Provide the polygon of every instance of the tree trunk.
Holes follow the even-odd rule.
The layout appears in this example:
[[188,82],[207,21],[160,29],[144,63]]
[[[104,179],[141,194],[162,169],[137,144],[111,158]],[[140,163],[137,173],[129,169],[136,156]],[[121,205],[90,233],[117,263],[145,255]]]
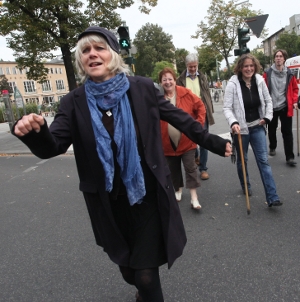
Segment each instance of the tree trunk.
[[74,68],[72,60],[72,55],[68,45],[62,45],[61,48],[61,50],[63,58],[64,66],[65,64],[66,73],[68,81],[69,91],[73,90],[73,89],[77,88],[77,85],[75,75]]

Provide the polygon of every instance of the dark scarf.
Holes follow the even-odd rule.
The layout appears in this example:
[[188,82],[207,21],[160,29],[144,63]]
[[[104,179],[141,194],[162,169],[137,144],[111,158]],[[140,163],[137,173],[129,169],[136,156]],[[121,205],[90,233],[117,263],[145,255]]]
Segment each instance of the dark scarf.
[[131,205],[142,202],[142,198],[146,195],[144,177],[137,148],[137,141],[132,114],[128,98],[126,92],[129,88],[129,82],[125,74],[121,73],[110,79],[101,83],[96,83],[88,79],[85,85],[85,90],[92,121],[93,128],[96,141],[97,150],[99,158],[103,166],[105,173],[106,191],[111,192],[113,184],[114,174],[114,163],[113,152],[111,146],[111,140],[110,136],[102,122],[102,112],[98,110],[97,106],[103,110],[111,110],[114,120],[114,140],[118,148],[117,155],[117,161],[120,166],[120,176],[126,188],[129,201]]

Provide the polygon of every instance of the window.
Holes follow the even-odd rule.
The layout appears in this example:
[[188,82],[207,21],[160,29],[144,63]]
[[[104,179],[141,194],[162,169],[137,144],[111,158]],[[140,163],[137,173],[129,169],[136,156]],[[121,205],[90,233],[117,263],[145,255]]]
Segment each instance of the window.
[[42,83],[42,89],[44,92],[47,91],[51,91],[52,89],[51,90],[51,85],[49,80],[48,80]]
[[0,75],[3,75],[3,70],[1,66],[0,69]]
[[32,93],[36,91],[35,86],[35,85],[34,81],[24,81],[24,89],[26,93]]
[[16,85],[16,83],[14,82],[8,82],[10,88],[12,93],[14,93]]
[[43,104],[47,105],[45,104],[47,104],[51,105],[54,101],[54,96],[44,96],[43,99]]
[[16,67],[12,67],[12,74],[17,74],[17,68]]
[[65,95],[62,95],[58,96],[58,101],[60,101],[63,97]]
[[65,90],[64,84],[63,80],[56,80],[56,84],[57,90]]
[[[62,74],[62,68],[59,68],[59,74]],[[300,27],[299,26],[299,28],[300,28]]]
[[9,76],[10,72],[10,68],[8,67],[6,67],[6,74],[8,74]]

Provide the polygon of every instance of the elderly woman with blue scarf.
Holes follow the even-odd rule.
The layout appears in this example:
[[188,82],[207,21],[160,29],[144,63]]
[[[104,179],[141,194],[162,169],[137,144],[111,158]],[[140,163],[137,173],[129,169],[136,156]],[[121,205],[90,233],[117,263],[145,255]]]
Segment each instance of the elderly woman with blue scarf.
[[75,55],[78,72],[84,84],[62,98],[59,110],[50,126],[40,115],[32,114],[23,117],[14,125],[13,134],[25,143],[35,155],[41,158],[48,158],[65,153],[72,143],[80,181],[79,188],[83,193],[97,244],[103,248],[113,262],[117,264],[125,281],[137,288],[136,301],[164,302],[159,275],[159,266],[168,263],[169,268],[181,254],[186,243],[186,237],[180,211],[176,201],[170,173],[163,152],[160,129],[160,119],[164,120],[177,128],[198,144],[221,156],[231,156],[231,147],[229,142],[202,129],[201,124],[194,120],[190,115],[175,107],[158,92],[149,78],[127,76],[128,68],[119,55],[119,46],[116,38],[110,31],[93,25],[80,34]]

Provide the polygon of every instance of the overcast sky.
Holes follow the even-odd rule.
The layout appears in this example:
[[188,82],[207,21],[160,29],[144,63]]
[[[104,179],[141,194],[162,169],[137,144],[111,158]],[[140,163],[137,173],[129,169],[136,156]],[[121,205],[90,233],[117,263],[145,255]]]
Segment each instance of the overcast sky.
[[[158,0],[158,5],[152,9],[149,15],[141,14],[138,10],[139,2],[131,7],[124,10],[119,10],[122,20],[124,20],[129,28],[131,39],[134,39],[135,34],[141,27],[147,23],[157,24],[162,27],[165,33],[172,35],[174,44],[176,48],[184,48],[191,52],[195,52],[194,47],[201,45],[201,40],[191,39],[191,35],[194,35],[197,28],[197,24],[201,21],[205,21],[211,1],[209,0],[186,0],[182,1],[178,0],[174,1],[168,0]],[[249,0],[252,5],[251,9],[256,10],[261,10],[263,14],[270,14],[265,25],[269,30],[269,36],[289,24],[289,18],[295,14],[300,14],[300,7],[299,0],[289,0],[285,2],[280,2],[272,0]],[[0,59],[14,61],[13,51],[6,47],[6,42],[4,37],[0,37]],[[262,39],[252,36],[247,45],[251,49],[262,43]],[[238,3],[244,0],[237,0]]]

